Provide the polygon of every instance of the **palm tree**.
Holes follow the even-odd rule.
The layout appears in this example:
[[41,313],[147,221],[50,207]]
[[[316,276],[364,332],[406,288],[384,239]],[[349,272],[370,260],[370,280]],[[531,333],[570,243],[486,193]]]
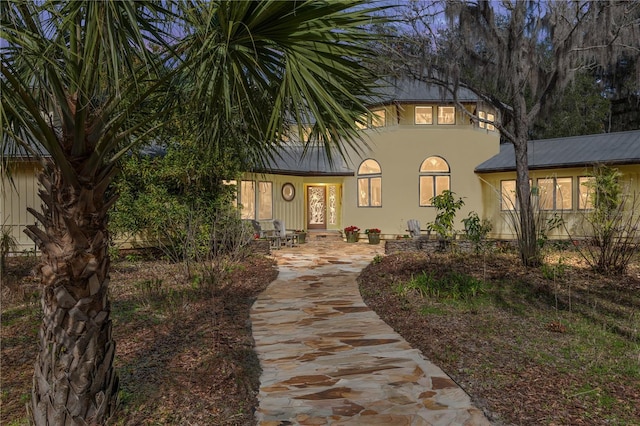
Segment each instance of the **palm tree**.
[[[108,212],[116,197],[109,186],[117,172],[117,160],[134,146],[148,139],[187,102],[185,122],[196,123],[200,142],[211,147],[230,139],[256,160],[270,155],[289,123],[314,122],[311,143],[320,143],[329,151],[342,152],[342,142],[357,146],[356,122],[365,111],[362,98],[372,93],[372,78],[360,61],[371,53],[363,47],[369,35],[362,27],[370,22],[373,10],[358,2],[244,2],[202,1],[164,2],[131,0],[111,1],[80,0],[65,2],[45,0],[38,2],[1,2],[0,33],[2,57],[0,64],[2,155],[21,149],[40,159],[44,168],[40,176],[42,213],[32,210],[39,224],[26,230],[42,251],[39,273],[42,284],[43,319],[39,336],[39,353],[35,367],[31,409],[35,424],[102,424],[115,410],[118,381],[113,365],[115,346],[112,336],[109,297]],[[166,22],[175,25],[165,31]]]

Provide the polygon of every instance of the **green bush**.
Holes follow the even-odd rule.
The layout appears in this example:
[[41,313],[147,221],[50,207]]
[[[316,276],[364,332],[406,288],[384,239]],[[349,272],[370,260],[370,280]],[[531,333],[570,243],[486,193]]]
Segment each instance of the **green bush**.
[[456,213],[464,204],[462,198],[455,199],[454,197],[455,193],[449,190],[445,190],[440,195],[436,196],[431,199],[432,204],[437,210],[437,212],[435,220],[427,225],[428,229],[436,232],[440,238],[447,240],[453,239],[455,235],[454,227],[454,222]]
[[458,272],[452,271],[439,278],[434,277],[433,274],[425,272],[413,277],[409,282],[404,285],[405,290],[414,290],[422,297],[430,297],[440,299],[463,300],[468,300],[477,296],[484,291],[483,286],[483,282],[471,276]]
[[492,224],[486,219],[481,220],[476,212],[470,212],[467,218],[461,220],[464,226],[465,233],[469,241],[473,244],[474,250],[477,253],[481,252],[486,246],[486,238],[488,234],[492,229]]

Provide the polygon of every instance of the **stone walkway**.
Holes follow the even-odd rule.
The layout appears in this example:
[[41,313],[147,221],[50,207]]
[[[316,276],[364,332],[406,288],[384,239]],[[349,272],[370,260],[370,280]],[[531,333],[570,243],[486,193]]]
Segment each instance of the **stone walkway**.
[[424,358],[365,305],[360,295],[356,281],[359,272],[378,254],[382,254],[384,245],[350,244],[339,241],[317,241],[312,237],[307,244],[272,252],[278,263],[279,276],[258,298],[252,308],[251,319],[257,352],[263,369],[256,418],[259,426],[301,425],[489,425],[481,411],[471,405],[470,398],[439,368]]

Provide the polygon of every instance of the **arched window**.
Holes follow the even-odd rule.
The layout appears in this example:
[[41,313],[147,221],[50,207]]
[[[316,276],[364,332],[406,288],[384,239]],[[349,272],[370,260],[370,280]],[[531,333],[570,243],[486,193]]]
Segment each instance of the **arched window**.
[[450,169],[448,163],[442,158],[435,155],[424,160],[420,166],[419,185],[420,206],[431,206],[433,197],[438,195],[446,190],[450,190]]
[[379,163],[372,159],[367,159],[361,163],[358,169],[358,177],[357,181],[358,189],[358,207],[381,207],[382,203],[381,202],[381,169]]

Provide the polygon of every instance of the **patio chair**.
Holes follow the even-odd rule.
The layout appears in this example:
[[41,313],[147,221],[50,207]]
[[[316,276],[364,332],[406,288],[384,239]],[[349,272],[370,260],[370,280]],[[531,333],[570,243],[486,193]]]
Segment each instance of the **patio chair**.
[[292,247],[296,244],[297,240],[297,235],[291,232],[286,232],[289,231],[285,228],[284,221],[279,219],[274,219],[273,223],[275,230],[275,235],[279,237],[282,244]]
[[255,220],[251,220],[252,225],[256,234],[261,238],[265,238],[270,242],[270,246],[273,248],[279,249],[281,244],[281,240],[279,236],[273,229],[271,230],[264,229],[259,221]]
[[[422,230],[420,226],[420,222],[415,219],[411,219],[407,221],[408,232],[411,238],[416,239],[428,239],[430,234],[430,230]],[[423,234],[424,231],[427,234]]]

